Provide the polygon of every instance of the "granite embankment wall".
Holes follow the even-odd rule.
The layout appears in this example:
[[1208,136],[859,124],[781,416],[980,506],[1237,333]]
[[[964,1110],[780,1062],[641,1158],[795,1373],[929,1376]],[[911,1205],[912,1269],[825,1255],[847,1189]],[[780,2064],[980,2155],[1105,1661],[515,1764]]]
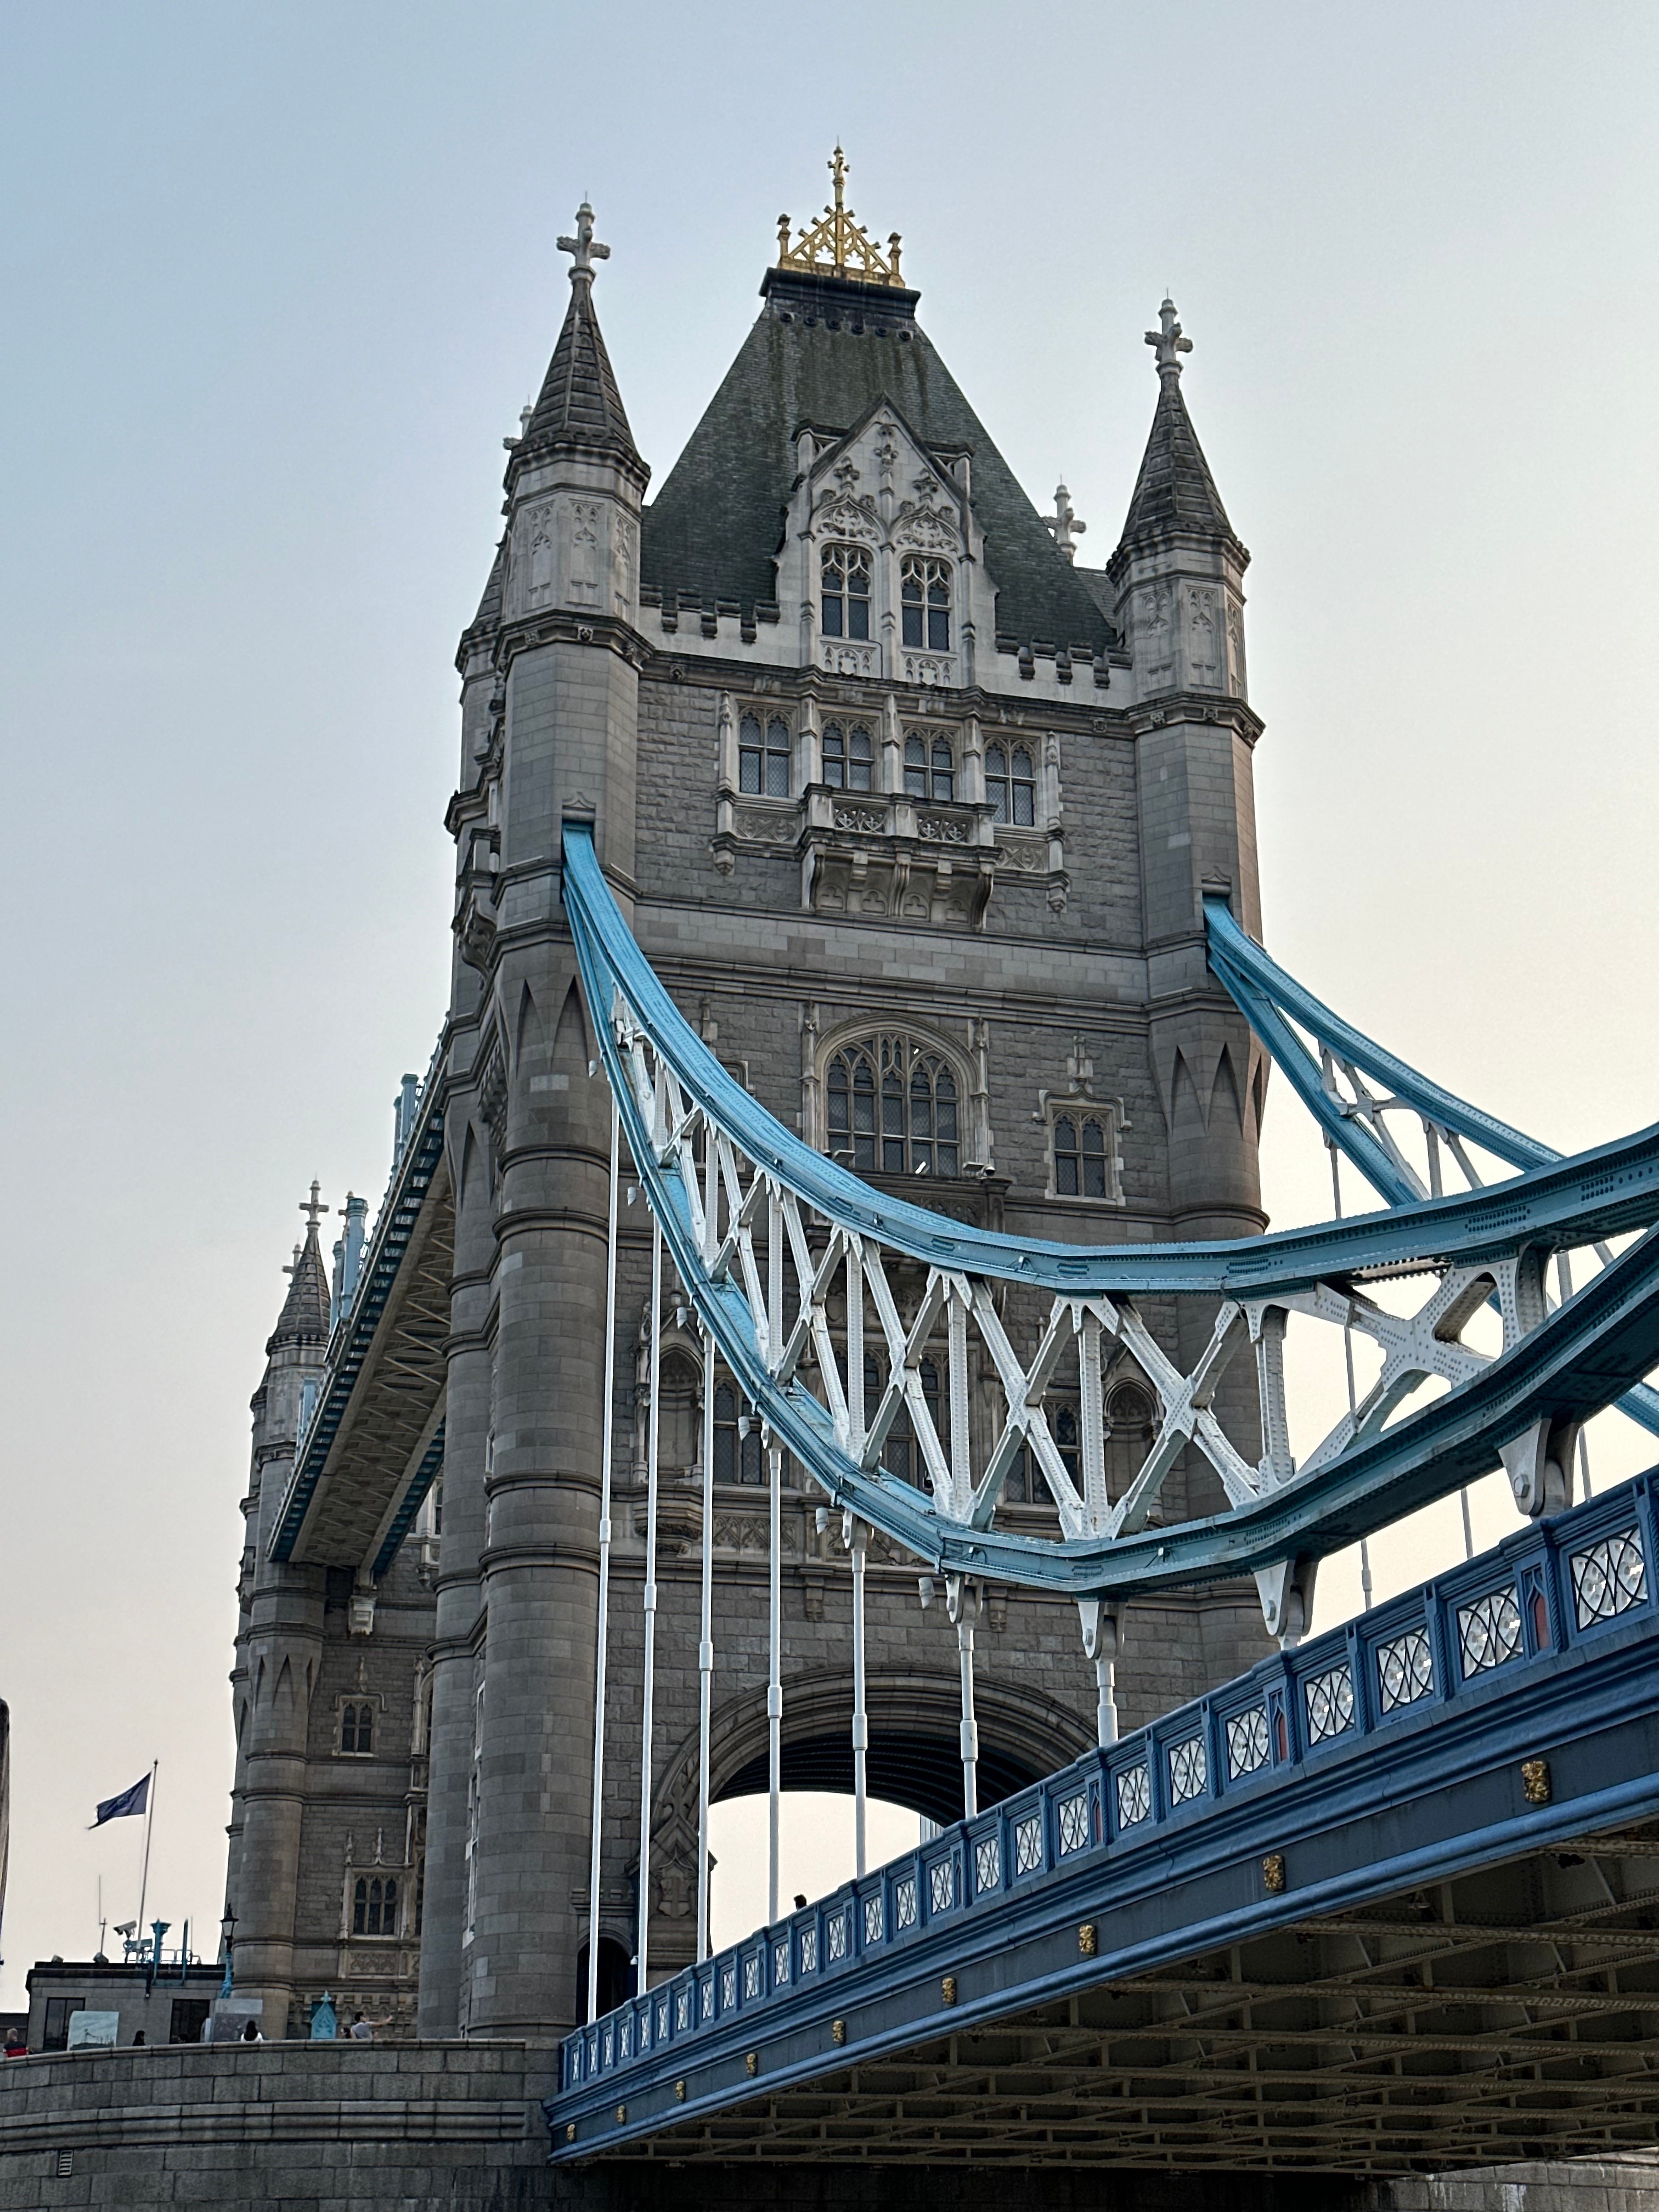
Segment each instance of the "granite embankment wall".
[[126,2049],[8,2062],[0,2069],[0,2212],[70,2212],[70,2208],[245,2207],[278,2212],[1006,2212],[1011,2201],[1045,2212],[1188,2212],[1200,2192],[1206,2212],[1659,2212],[1659,2162],[1643,2160],[1363,2185],[1336,2176],[936,2169],[837,2165],[723,2167],[607,2164],[584,2170],[550,2170],[538,2103],[553,2080],[554,2049],[519,2044],[428,2042]]

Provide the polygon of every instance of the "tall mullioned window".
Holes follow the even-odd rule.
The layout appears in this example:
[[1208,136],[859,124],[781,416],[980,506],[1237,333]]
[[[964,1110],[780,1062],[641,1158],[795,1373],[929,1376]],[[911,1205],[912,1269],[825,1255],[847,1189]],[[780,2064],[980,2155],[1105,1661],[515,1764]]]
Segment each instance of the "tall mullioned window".
[[358,1755],[372,1753],[373,1749],[374,1727],[374,1707],[372,1702],[365,1701],[361,1703],[346,1703],[342,1709],[340,1748],[343,1753]]
[[398,1883],[393,1878],[359,1877],[355,1883],[352,1920],[353,1934],[362,1936],[395,1936],[398,1931]]
[[961,1170],[960,1094],[957,1076],[944,1057],[902,1036],[886,1035],[848,1044],[833,1055],[826,1074],[828,1149],[831,1156],[858,1172],[956,1177]]
[[870,638],[870,603],[871,568],[868,553],[855,546],[830,546],[823,551],[821,564],[821,624],[823,635],[863,641]]
[[1104,1199],[1109,1195],[1109,1151],[1106,1129],[1098,1117],[1066,1114],[1057,1116],[1053,1126],[1054,1188],[1057,1195]]
[[945,736],[914,730],[907,732],[904,742],[904,787],[908,795],[936,801],[950,802],[955,796],[954,760],[951,743]]
[[862,724],[846,726],[836,721],[825,724],[822,735],[823,781],[830,788],[866,793],[872,788],[873,744],[870,729]]
[[763,1480],[759,1423],[741,1421],[739,1403],[736,1392],[728,1382],[716,1386],[714,1404],[714,1475],[715,1481],[762,1484]]
[[988,747],[985,757],[987,793],[992,805],[994,822],[1027,827],[1035,823],[1036,782],[1032,756],[1024,745],[1016,745],[1011,750],[999,742]]
[[949,562],[919,556],[906,556],[900,570],[902,645],[941,653],[951,649],[951,573]]
[[739,723],[739,788],[742,793],[787,799],[790,794],[790,766],[791,740],[787,722],[775,714],[763,723],[758,715],[745,713]]

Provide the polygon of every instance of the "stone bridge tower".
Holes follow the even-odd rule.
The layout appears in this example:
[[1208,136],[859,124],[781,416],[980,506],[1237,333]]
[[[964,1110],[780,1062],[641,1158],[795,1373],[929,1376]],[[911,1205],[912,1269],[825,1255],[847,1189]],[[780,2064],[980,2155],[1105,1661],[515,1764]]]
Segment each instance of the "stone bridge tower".
[[[578,214],[569,313],[507,471],[507,526],[478,615],[464,639],[462,774],[449,818],[460,848],[445,1146],[456,1226],[441,1557],[437,1587],[420,2019],[425,2032],[520,2036],[568,2024],[581,2002],[597,1572],[607,1109],[559,906],[561,821],[591,816],[608,877],[656,968],[719,1055],[773,1111],[880,1184],[929,1177],[931,1202],[964,1218],[1085,1240],[1241,1234],[1261,1225],[1255,1158],[1263,1073],[1247,1032],[1205,975],[1200,890],[1220,880],[1257,924],[1240,581],[1244,564],[1180,398],[1179,327],[1164,307],[1158,408],[1122,542],[1104,573],[1077,564],[1069,501],[1044,523],[916,322],[917,294],[846,211],[838,168],[836,207],[766,272],[762,313],[653,505],[594,311],[592,210]],[[653,1346],[645,1328],[648,1231],[642,1206],[624,1218],[613,1438],[617,1479],[609,1682],[615,1740],[640,1700],[645,1381],[661,1361],[665,1417],[653,1867],[653,1966],[682,1964],[692,1946],[699,1361],[683,1309]],[[871,1571],[872,1786],[949,1818],[957,1782],[954,1639],[919,1607],[914,1565],[878,1553]],[[1072,1608],[1016,1594],[990,1605],[979,1695],[988,1793],[1072,1755],[1091,1738],[1092,1690]],[[763,1770],[765,1519],[756,1447],[717,1389],[716,1795],[754,1788]],[[788,1514],[786,1778],[845,1784],[848,1577],[801,1478]],[[1255,1593],[1230,1588],[1137,1609],[1119,1679],[1128,1721],[1230,1674],[1261,1648]],[[637,1768],[612,1760],[601,1929],[631,1948]],[[1151,1402],[1127,1372],[1111,1382],[1117,1479],[1127,1481],[1150,1435]],[[879,1127],[860,1117],[896,1070],[902,1102]]]
[[[452,1005],[429,1078],[401,1091],[392,1178],[372,1226],[351,1199],[331,1291],[311,1231],[259,1394],[236,1686],[240,1753],[231,1858],[240,1981],[265,1991],[268,2033],[301,2023],[321,1990],[431,2034],[539,2039],[571,2024],[584,2001],[601,1470],[607,1416],[614,1467],[605,1851],[597,1911],[610,1995],[634,1948],[640,1835],[647,1390],[656,1370],[662,1413],[649,1905],[653,1969],[684,1964],[695,1945],[697,1659],[702,1423],[701,1340],[672,1283],[653,1341],[646,1207],[622,1206],[614,1396],[604,1405],[610,1107],[561,904],[562,826],[591,820],[604,870],[648,958],[714,1053],[773,1114],[881,1188],[1012,1233],[1107,1243],[1254,1231],[1261,1061],[1204,965],[1201,895],[1224,883],[1247,924],[1257,920],[1241,586],[1244,562],[1181,398],[1182,332],[1167,302],[1155,341],[1160,395],[1121,544],[1102,570],[1082,564],[1069,495],[1040,515],[927,337],[898,258],[853,219],[837,155],[833,204],[807,233],[783,229],[754,325],[653,501],[593,304],[601,245],[585,205],[569,237],[570,301],[544,382],[507,457],[504,533],[459,660],[462,684]],[[873,1541],[868,1577],[870,1788],[941,1821],[961,1807],[956,1638],[942,1605],[921,1606],[915,1563]],[[713,1795],[764,1788],[769,1516],[759,1442],[722,1373],[713,1399],[715,1574]],[[977,1700],[982,1803],[1074,1756],[1094,1739],[1096,1686],[1072,1604],[993,1590],[979,1627]],[[784,1783],[850,1785],[850,1565],[804,1475],[789,1468],[784,1513]],[[1117,1677],[1127,1726],[1236,1673],[1263,1648],[1255,1587],[1212,1586],[1133,1607]],[[1156,1407],[1146,1377],[1121,1361],[1106,1377],[1110,1481],[1118,1495],[1149,1449]],[[1031,1534],[1058,1527],[1043,1483],[1023,1467],[1003,1511]],[[1165,1484],[1171,1511],[1203,1510],[1211,1477],[1194,1464]],[[884,1463],[899,1480],[921,1471],[914,1438],[895,1432]],[[1049,1394],[1059,1449],[1067,1442],[1065,1370]],[[1018,1341],[1039,1318],[1012,1290],[1006,1320]],[[1146,1314],[1182,1361],[1173,1313]],[[1242,1446],[1255,1419],[1248,1403],[1227,1414]]]

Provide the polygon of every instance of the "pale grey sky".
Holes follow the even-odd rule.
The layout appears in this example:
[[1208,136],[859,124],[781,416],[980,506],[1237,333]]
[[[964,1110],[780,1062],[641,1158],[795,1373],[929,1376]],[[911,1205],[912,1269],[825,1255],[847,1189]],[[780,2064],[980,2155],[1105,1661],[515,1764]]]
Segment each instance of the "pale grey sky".
[[[0,1482],[0,1687],[15,1717],[14,1848],[0,2005],[33,1956],[91,1948],[97,1875],[120,1918],[135,1905],[138,1823],[84,1834],[94,1805],[162,1758],[151,1905],[213,1938],[231,1741],[227,1692],[247,1414],[307,1183],[380,1192],[397,1076],[427,1061],[446,989],[457,635],[475,606],[495,532],[502,438],[541,377],[567,294],[555,240],[585,191],[613,249],[597,298],[635,433],[659,483],[750,323],[779,210],[811,211],[839,132],[860,215],[902,233],[927,327],[1037,502],[1065,476],[1099,561],[1115,541],[1156,395],[1143,333],[1168,285],[1196,343],[1183,387],[1234,523],[1254,552],[1249,623],[1267,936],[1279,957],[1355,1019],[1461,1091],[1566,1148],[1653,1120],[1655,495],[1656,11],[1644,5],[1130,6],[843,5],[827,15],[733,6],[89,4],[11,4],[0,17],[3,517],[12,954],[5,964],[6,1431]],[[1268,1141],[1269,1199],[1281,1219],[1325,1211],[1322,1163],[1281,1090]]]

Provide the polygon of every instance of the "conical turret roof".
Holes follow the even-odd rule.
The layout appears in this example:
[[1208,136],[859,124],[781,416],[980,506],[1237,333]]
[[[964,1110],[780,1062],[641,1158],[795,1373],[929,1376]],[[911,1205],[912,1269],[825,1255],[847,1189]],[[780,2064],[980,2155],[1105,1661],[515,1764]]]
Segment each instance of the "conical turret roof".
[[1243,552],[1227,516],[1181,393],[1182,356],[1192,350],[1192,341],[1183,334],[1171,300],[1165,298],[1160,310],[1160,329],[1146,332],[1146,343],[1155,348],[1160,391],[1152,425],[1127,517],[1119,550],[1175,532],[1227,540]]
[[[319,1241],[318,1222],[313,1212],[290,1270],[289,1287],[275,1329],[266,1346],[267,1356],[283,1346],[305,1342],[325,1343],[329,1334],[331,1298],[328,1278]],[[313,1185],[313,1206],[316,1204],[316,1188]]]
[[644,465],[635,443],[593,307],[590,271],[573,269],[571,301],[542,387],[515,453],[515,459],[558,447],[614,455],[642,471]]
[[1176,531],[1232,538],[1234,534],[1176,380],[1165,377],[1124,528],[1125,543],[1163,532]]

